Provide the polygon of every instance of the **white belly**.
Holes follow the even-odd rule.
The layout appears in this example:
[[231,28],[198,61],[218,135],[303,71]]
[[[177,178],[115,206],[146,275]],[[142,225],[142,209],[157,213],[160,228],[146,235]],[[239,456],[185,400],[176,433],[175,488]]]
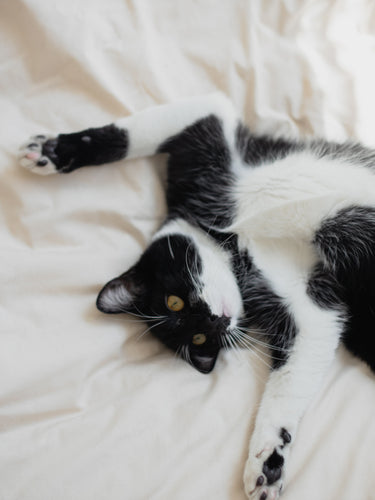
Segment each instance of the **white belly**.
[[323,218],[332,216],[340,210],[350,205],[375,206],[375,172],[363,166],[349,164],[339,160],[317,159],[310,153],[298,153],[271,164],[253,168],[244,165],[239,176],[235,190],[237,205],[237,212],[231,229],[238,233],[244,246],[253,239],[264,238],[301,238],[310,241]]

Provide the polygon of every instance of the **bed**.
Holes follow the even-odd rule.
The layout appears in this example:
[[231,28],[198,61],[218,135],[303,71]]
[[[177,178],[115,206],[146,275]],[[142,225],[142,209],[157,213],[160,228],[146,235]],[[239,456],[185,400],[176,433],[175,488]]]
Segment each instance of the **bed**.
[[[161,156],[78,170],[70,175],[36,177],[16,165],[17,147],[33,134],[67,132],[105,124],[153,105],[220,90],[230,97],[252,129],[299,136],[317,135],[336,140],[355,139],[375,148],[375,6],[371,0],[312,0],[252,1],[90,0],[12,0],[0,4],[0,108],[1,132],[0,233],[1,280],[0,295],[0,500],[245,500],[242,479],[248,444],[268,370],[267,357],[256,351],[223,352],[212,374],[203,375],[173,356],[146,331],[146,326],[125,317],[104,315],[95,308],[96,295],[104,283],[136,261],[164,217],[165,158]],[[288,467],[283,500],[375,500],[375,377],[366,366],[340,348],[324,384],[301,422]]]

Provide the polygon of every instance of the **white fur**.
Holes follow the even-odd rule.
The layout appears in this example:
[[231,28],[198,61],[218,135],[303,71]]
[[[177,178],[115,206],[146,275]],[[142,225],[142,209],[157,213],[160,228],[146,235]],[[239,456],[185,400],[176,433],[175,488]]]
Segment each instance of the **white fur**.
[[[18,156],[19,164],[24,168],[30,171],[39,175],[48,175],[56,173],[57,169],[53,162],[46,156],[42,156],[42,146],[44,142],[53,136],[32,136],[27,143],[21,146],[19,152]],[[41,160],[47,161],[46,165],[42,167],[36,164]],[[33,154],[34,158],[30,158],[30,153]],[[36,146],[29,147],[30,144],[34,144]]]
[[105,294],[102,295],[100,299],[100,304],[103,309],[110,311],[118,311],[121,306],[125,310],[128,304],[132,303],[133,298],[126,288],[123,284],[119,282],[117,286],[108,287]]
[[239,289],[237,283],[231,270],[230,260],[230,256],[207,236],[207,234],[182,219],[176,219],[164,226],[154,237],[154,239],[173,234],[180,234],[189,236],[193,241],[197,248],[202,261],[202,273],[200,277],[203,287],[199,297],[208,304],[212,314],[219,316],[226,316],[231,318],[231,326],[235,326],[237,319],[242,315],[242,301]]
[[237,204],[237,216],[231,229],[240,233],[244,244],[249,238],[264,237],[270,238],[293,237],[310,239],[319,226],[323,217],[333,215],[350,204],[369,205],[375,206],[375,172],[368,168],[336,159],[317,158],[311,151],[292,154],[281,160],[255,168],[243,167],[237,181],[235,189]]
[[173,136],[203,117],[214,114],[222,120],[225,135],[228,141],[233,141],[233,131],[237,119],[230,101],[222,93],[215,93],[208,96],[200,96],[165,105],[156,106],[145,110],[131,116],[118,120],[115,125],[128,131],[129,142],[127,158],[133,158],[141,156],[146,156],[155,154],[162,143],[168,138]]
[[278,498],[283,476],[272,485],[255,486],[257,479],[262,473],[263,464],[276,447],[286,461],[290,446],[280,449],[280,429],[285,428],[294,436],[300,419],[317,390],[333,358],[342,330],[340,311],[325,310],[316,305],[307,294],[307,280],[317,260],[315,251],[311,244],[315,232],[325,214],[333,215],[341,208],[351,203],[374,204],[375,176],[371,171],[338,161],[317,160],[309,153],[293,155],[274,164],[244,171],[237,184],[237,214],[231,229],[238,231],[240,244],[249,250],[255,264],[267,279],[274,292],[283,298],[296,323],[297,335],[291,350],[287,363],[270,375],[257,417],[244,475],[245,489],[250,499],[260,498],[262,493],[267,493],[269,497]]
[[296,338],[287,363],[276,371],[272,372],[268,381],[257,416],[255,427],[250,444],[248,457],[244,473],[244,479],[245,491],[250,499],[259,498],[264,491],[271,497],[278,498],[280,489],[283,483],[284,475],[271,486],[255,487],[257,478],[262,475],[263,464],[276,447],[279,454],[286,460],[289,454],[289,445],[281,449],[280,434],[280,428],[286,428],[294,438],[299,421],[312,398],[318,390],[325,375],[333,359],[339,340],[341,328],[338,314],[333,311],[323,310],[314,304],[305,294],[303,288],[298,286],[289,289],[289,303],[300,331]]

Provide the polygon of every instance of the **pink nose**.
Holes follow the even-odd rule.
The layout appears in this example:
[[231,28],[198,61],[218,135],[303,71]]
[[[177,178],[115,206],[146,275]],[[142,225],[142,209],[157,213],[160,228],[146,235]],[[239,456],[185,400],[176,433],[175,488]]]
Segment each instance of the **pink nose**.
[[33,160],[35,160],[39,159],[40,154],[36,152],[31,152],[26,154],[26,158]]

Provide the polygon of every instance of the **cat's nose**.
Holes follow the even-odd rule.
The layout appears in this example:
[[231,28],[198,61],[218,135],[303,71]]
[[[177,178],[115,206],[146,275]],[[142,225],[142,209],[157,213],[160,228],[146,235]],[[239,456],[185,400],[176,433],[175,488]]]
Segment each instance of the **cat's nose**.
[[229,327],[230,320],[231,319],[225,316],[220,317],[215,315],[212,315],[208,318],[210,323],[213,327],[217,327],[226,328],[228,325]]

